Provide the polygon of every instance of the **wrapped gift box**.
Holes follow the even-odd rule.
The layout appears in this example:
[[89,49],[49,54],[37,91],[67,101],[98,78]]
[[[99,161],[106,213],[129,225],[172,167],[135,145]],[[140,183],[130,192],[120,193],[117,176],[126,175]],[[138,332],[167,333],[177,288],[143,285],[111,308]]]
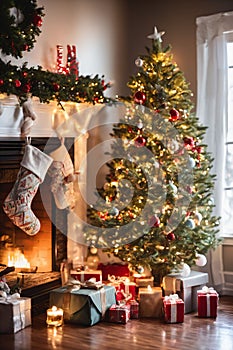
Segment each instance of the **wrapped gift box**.
[[154,278],[152,275],[151,277],[141,278],[135,278],[135,282],[138,287],[146,287],[150,286],[153,287],[154,285]]
[[102,282],[102,271],[100,270],[89,270],[79,271],[71,270],[70,273],[71,277],[75,279],[81,281],[79,282],[84,282],[89,280],[93,278],[95,278],[97,282]]
[[113,275],[117,277],[129,277],[130,273],[129,268],[127,263],[121,263],[123,264],[118,263],[114,263],[110,264],[110,263],[105,264],[101,263],[98,265],[98,269],[102,271],[102,277],[104,281],[107,281],[109,277]]
[[216,292],[213,288],[209,288],[205,286],[202,289],[197,291],[198,307],[198,316],[201,317],[205,317],[216,318],[217,316],[218,296],[219,298],[217,291]]
[[128,304],[130,307],[130,319],[138,319],[139,317],[139,303],[135,300],[130,300],[128,303]]
[[8,297],[7,299],[3,298],[0,298],[0,333],[15,333],[26,327],[31,325],[31,298],[22,297],[18,298]]
[[159,287],[152,287],[148,288],[139,288],[139,317],[143,317],[160,318],[162,315],[162,289]]
[[170,274],[163,278],[163,283],[164,295],[167,296],[171,294],[177,294],[184,302],[185,314],[192,312],[197,311],[197,290],[199,290],[208,283],[208,274],[196,271],[192,271],[188,277],[183,277],[178,274]]
[[131,282],[129,278],[127,277],[123,277],[109,276],[109,281],[111,281],[107,283],[107,285],[111,285],[115,287],[116,291],[116,295],[117,301],[120,301],[125,299],[130,300],[135,299],[136,297],[136,284],[135,282]]
[[129,321],[130,317],[130,305],[126,304],[122,305],[118,305],[114,304],[109,309],[107,315],[107,321],[109,322],[126,324]]
[[169,296],[165,296],[163,299],[163,303],[164,319],[166,323],[183,323],[184,321],[184,302],[177,294],[173,294]]
[[104,286],[99,289],[77,288],[68,286],[64,286],[53,290],[50,293],[50,307],[55,306],[63,309],[64,313],[64,321],[83,325],[87,326],[91,326],[95,324],[103,319],[107,310],[114,304],[116,303],[115,288],[111,286]]

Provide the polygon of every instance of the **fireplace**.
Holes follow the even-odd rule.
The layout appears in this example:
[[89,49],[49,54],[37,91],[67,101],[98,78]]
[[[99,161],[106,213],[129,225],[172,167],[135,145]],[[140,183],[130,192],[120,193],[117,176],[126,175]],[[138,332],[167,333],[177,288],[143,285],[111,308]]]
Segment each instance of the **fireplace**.
[[[1,225],[0,230],[0,264],[5,265],[15,265],[15,272],[7,275],[7,281],[10,284],[15,283],[20,277],[23,290],[21,294],[34,298],[32,303],[38,307],[38,298],[48,301],[48,292],[50,289],[60,285],[60,265],[63,260],[67,259],[67,209],[59,210],[56,206],[50,188],[50,179],[48,175],[40,186],[32,202],[32,210],[39,220],[41,224],[41,229],[35,236],[29,236],[12,223],[2,209],[2,205],[5,198],[12,188],[18,173],[25,146],[25,140],[15,137],[13,138],[0,138],[0,221]],[[31,138],[31,144],[43,151],[46,144],[46,154],[51,148],[51,151],[57,148],[60,142],[58,138],[49,138],[49,145],[48,138]],[[67,148],[73,160],[73,140],[67,138],[65,142]],[[15,257],[21,257],[23,262],[21,266],[16,264]],[[42,201],[41,188],[45,194]],[[38,308],[41,309],[41,304]]]

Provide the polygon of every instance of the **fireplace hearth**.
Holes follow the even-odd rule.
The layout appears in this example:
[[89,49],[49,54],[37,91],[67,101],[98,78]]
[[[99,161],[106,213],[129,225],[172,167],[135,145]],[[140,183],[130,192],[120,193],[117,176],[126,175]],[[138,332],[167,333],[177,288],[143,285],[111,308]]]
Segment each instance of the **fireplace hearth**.
[[[60,266],[61,262],[67,259],[67,211],[57,209],[50,189],[50,180],[48,175],[38,189],[44,185],[43,189],[47,193],[46,198],[41,199],[41,194],[39,189],[33,199],[31,208],[40,221],[41,225],[40,231],[34,236],[29,236],[12,223],[3,210],[2,207],[4,200],[12,188],[17,176],[20,167],[20,163],[24,153],[25,141],[20,138],[15,137],[10,139],[6,138],[0,138],[0,244],[0,264],[8,265],[9,261],[9,256],[15,251],[20,251],[31,265],[21,267],[23,272],[23,267],[31,269],[28,273],[20,272],[20,269],[7,275],[6,278],[10,288],[18,283],[22,289],[22,296],[27,296],[32,298],[32,310],[33,314],[43,311],[48,305],[48,296],[50,290],[61,285],[60,270]],[[31,144],[43,151],[46,144],[46,153],[48,150],[48,138],[31,138]],[[49,138],[49,146],[52,150],[58,147],[60,142],[58,138]],[[66,138],[66,146],[73,160],[72,139]],[[32,270],[36,267],[36,271]]]

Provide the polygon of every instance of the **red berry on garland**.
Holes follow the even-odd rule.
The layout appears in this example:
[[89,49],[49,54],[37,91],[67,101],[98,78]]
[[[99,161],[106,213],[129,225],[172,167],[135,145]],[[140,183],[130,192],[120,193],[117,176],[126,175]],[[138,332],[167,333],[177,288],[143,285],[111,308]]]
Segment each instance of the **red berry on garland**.
[[33,17],[33,21],[32,21],[34,25],[40,27],[42,24],[42,18],[38,15],[37,14]]
[[22,91],[26,93],[30,92],[31,88],[31,87],[30,83],[27,83],[23,85],[21,89]]
[[169,232],[171,233],[168,233],[167,238],[168,240],[172,241],[176,239],[176,237],[174,233],[173,232]]
[[176,109],[171,109],[170,111],[170,115],[171,117],[168,119],[172,121],[177,121],[179,118],[179,113]]
[[134,95],[134,101],[137,103],[143,104],[146,100],[146,96],[144,92],[140,91],[137,91]]
[[14,82],[16,88],[19,88],[21,85],[21,83],[17,78]]
[[53,88],[55,92],[59,91],[60,87],[60,85],[56,83],[53,83]]
[[0,79],[0,85],[1,87],[4,83],[4,80],[2,79]]
[[140,135],[141,136],[139,136],[134,140],[135,142],[135,146],[140,147],[142,147],[146,145],[146,139],[144,138]]
[[28,74],[27,72],[23,72],[22,75],[25,79],[26,78]]

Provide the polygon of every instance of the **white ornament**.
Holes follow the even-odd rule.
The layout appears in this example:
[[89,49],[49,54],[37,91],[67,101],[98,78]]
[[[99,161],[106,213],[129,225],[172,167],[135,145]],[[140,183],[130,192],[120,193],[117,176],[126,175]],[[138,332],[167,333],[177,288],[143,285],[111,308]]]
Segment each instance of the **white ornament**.
[[139,67],[142,67],[143,65],[143,60],[142,59],[138,57],[135,61],[135,65]]
[[141,129],[143,128],[143,124],[141,120],[140,120],[138,124],[137,125],[138,128]]
[[188,264],[184,263],[182,267],[181,274],[182,277],[188,277],[190,274],[191,270]]
[[202,218],[202,214],[198,212],[196,212],[194,216],[194,220],[196,225],[200,225]]
[[196,164],[196,161],[193,159],[195,158],[189,157],[189,161],[187,162],[189,162],[189,166],[192,168],[194,168]]
[[175,140],[170,140],[169,142],[168,140],[167,147],[171,154],[172,152],[172,154],[175,153],[177,150],[178,152],[179,147],[179,143]]
[[193,229],[195,229],[196,225],[195,226],[195,221],[193,219],[189,218],[185,221],[185,224],[188,228]]
[[196,265],[200,267],[205,266],[207,262],[207,258],[202,254],[198,254],[197,257],[196,261]]

